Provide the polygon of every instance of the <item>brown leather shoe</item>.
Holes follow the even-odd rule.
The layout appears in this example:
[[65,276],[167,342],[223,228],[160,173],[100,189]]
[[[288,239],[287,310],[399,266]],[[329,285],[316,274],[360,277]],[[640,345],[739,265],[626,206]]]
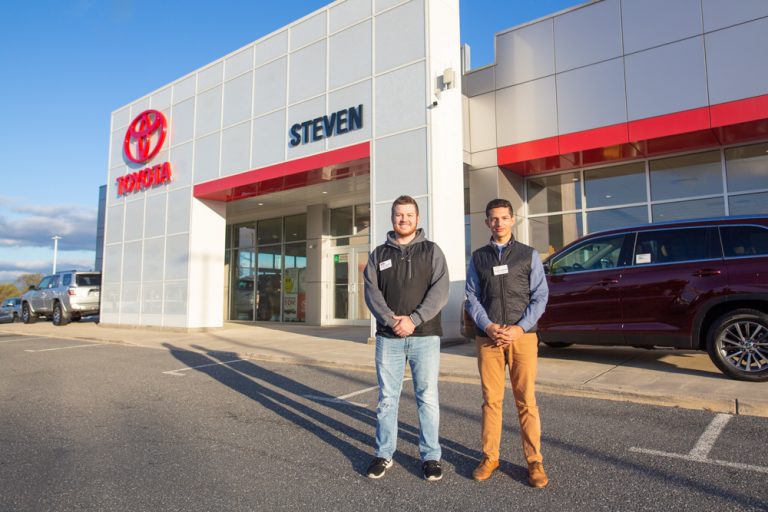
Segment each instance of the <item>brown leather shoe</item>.
[[499,460],[491,460],[485,457],[480,464],[474,469],[472,475],[474,480],[478,481],[482,481],[486,480],[491,477],[492,473],[499,467]]
[[543,488],[547,486],[549,482],[549,480],[543,466],[543,462],[533,462],[528,464],[529,478],[529,483],[532,487],[537,488]]

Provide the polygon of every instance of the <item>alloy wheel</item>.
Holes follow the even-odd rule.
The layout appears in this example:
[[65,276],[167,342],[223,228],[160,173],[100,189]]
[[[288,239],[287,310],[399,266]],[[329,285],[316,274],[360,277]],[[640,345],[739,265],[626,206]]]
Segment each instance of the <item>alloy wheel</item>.
[[717,346],[723,360],[738,370],[746,372],[760,372],[768,369],[768,326],[761,323],[746,319],[734,322],[722,331],[716,340]]

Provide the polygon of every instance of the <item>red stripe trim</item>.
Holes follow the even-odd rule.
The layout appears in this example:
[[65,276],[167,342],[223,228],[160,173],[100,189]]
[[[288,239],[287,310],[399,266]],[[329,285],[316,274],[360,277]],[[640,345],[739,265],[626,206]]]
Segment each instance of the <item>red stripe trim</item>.
[[718,127],[741,123],[768,118],[768,95],[765,95],[711,106],[711,119],[712,127]]
[[370,142],[365,142],[359,144],[285,162],[249,171],[196,185],[193,192],[195,198],[211,198],[220,199],[229,191],[242,186],[251,185],[273,179],[306,172],[321,168],[368,157],[370,156]]
[[626,123],[619,124],[567,134],[559,136],[560,153],[566,153],[617,145],[629,142],[628,128]]
[[755,97],[674,113],[588,130],[561,135],[497,148],[497,165],[510,167],[515,164],[532,160],[557,156],[626,143],[630,141],[634,143],[732,125],[768,119],[768,94]]
[[548,138],[497,148],[497,160],[500,162],[520,162],[544,157],[559,154],[559,146],[557,137]]
[[709,107],[705,107],[696,109],[639,120],[629,122],[629,136],[631,141],[640,141],[706,129],[710,128],[710,111]]

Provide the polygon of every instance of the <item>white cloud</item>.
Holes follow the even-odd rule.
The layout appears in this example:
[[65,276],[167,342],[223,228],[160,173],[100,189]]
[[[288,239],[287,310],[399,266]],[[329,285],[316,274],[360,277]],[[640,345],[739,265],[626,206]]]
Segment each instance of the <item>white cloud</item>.
[[16,200],[10,206],[6,200],[6,207],[0,211],[0,247],[52,247],[51,236],[58,235],[62,237],[59,243],[59,250],[95,250],[97,212],[96,208],[70,205],[19,205]]

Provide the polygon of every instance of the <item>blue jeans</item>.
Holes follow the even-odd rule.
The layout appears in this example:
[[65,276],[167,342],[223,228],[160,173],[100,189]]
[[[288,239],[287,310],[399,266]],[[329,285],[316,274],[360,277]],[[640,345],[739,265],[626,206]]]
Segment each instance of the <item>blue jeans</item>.
[[377,336],[375,357],[379,389],[379,397],[377,409],[376,456],[391,460],[396,449],[398,426],[398,408],[406,362],[410,363],[419,420],[419,452],[422,461],[441,459],[441,448],[439,444],[439,411],[438,380],[440,361],[440,340],[438,336],[391,338]]

